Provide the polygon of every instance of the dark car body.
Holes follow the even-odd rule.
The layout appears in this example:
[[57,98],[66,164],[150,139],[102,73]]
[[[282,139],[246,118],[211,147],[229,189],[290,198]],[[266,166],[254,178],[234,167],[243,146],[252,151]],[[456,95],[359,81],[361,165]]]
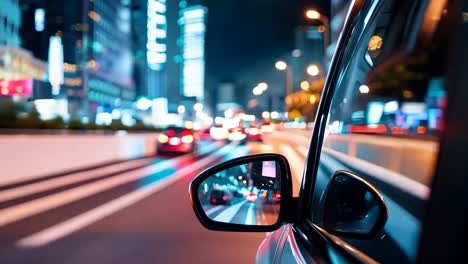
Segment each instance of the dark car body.
[[[468,147],[468,115],[466,115],[468,102],[468,65],[467,61],[468,33],[468,2],[435,0],[423,1],[409,1],[371,0],[352,2],[338,45],[332,60],[316,117],[298,198],[287,192],[282,192],[281,211],[277,224],[270,226],[217,225],[199,217],[203,225],[214,230],[257,232],[271,231],[258,248],[255,263],[466,263],[466,252],[464,244],[466,221],[463,215],[466,210],[466,179]],[[329,229],[325,216],[329,209],[324,202],[329,184],[337,172],[351,174],[367,183],[384,201],[386,218],[381,230],[370,236],[359,236],[358,232],[346,232]],[[358,114],[366,120],[357,131],[353,131],[353,122]],[[394,112],[396,117],[391,119],[382,118],[385,112]],[[350,186],[346,195],[353,197],[354,187]],[[291,178],[287,172],[284,181]],[[244,157],[246,161],[255,157]]]
[[230,195],[226,192],[221,190],[212,190],[210,193],[209,200],[211,204],[218,205],[222,205],[229,204],[231,199]]
[[194,132],[190,129],[183,127],[172,126],[168,127],[159,134],[157,142],[157,153],[191,153],[195,150],[196,146],[196,141]]

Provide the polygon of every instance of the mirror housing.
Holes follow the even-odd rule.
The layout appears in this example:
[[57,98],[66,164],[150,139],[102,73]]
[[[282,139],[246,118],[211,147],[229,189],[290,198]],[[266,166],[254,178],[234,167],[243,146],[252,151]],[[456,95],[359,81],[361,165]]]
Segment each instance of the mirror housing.
[[[292,184],[290,168],[288,162],[284,156],[277,154],[260,154],[256,155],[251,155],[233,159],[211,167],[202,172],[193,179],[189,187],[189,192],[191,204],[198,219],[204,227],[211,230],[226,231],[253,232],[269,232],[277,229],[288,220],[288,216],[292,208],[295,208],[292,196]],[[276,164],[281,187],[281,199],[279,213],[276,222],[270,225],[249,225],[234,223],[228,223],[215,221],[207,216],[200,200],[199,195],[200,186],[204,181],[220,172],[239,166],[259,162],[267,162],[273,160]]]
[[388,211],[387,206],[382,196],[376,188],[366,181],[353,173],[341,170],[335,173],[330,179],[329,183],[323,196],[323,219],[324,229],[328,232],[335,235],[352,238],[363,239],[369,239],[377,236],[382,233],[388,217]]

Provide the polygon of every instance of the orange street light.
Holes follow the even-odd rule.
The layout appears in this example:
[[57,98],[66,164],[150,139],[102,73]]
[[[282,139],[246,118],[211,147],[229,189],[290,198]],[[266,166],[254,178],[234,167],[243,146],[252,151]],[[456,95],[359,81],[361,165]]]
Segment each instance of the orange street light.
[[306,18],[310,20],[317,20],[321,21],[324,27],[325,28],[321,28],[317,29],[321,32],[325,31],[324,32],[324,43],[326,48],[329,45],[330,41],[330,25],[328,17],[321,15],[321,13],[316,10],[312,9],[308,9],[305,13]]

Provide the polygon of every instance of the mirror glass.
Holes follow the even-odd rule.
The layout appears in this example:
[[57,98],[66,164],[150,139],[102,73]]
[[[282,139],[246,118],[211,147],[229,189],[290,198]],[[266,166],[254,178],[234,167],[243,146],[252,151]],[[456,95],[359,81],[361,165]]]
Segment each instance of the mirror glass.
[[211,219],[218,222],[248,225],[259,226],[266,226],[275,224],[278,220],[281,202],[281,195],[280,170],[279,165],[274,161],[260,161],[231,167],[217,173],[207,178],[200,184],[198,192],[199,199],[206,215]]
[[386,216],[385,208],[383,202],[379,199],[379,195],[375,193],[376,191],[358,178],[344,173],[335,176],[329,184],[328,190],[325,194],[324,211],[324,223],[327,231],[336,231],[350,233],[360,235],[366,235],[375,230],[377,224],[379,224],[379,220]]

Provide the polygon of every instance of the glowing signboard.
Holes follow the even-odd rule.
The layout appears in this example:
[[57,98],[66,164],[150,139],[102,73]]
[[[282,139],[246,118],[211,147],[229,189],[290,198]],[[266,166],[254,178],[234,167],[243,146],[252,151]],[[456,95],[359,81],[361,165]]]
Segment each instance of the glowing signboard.
[[167,27],[166,12],[166,0],[148,0],[147,19],[147,63],[150,68],[154,70],[161,70],[164,64],[167,60],[166,47]]
[[204,48],[205,44],[206,18],[207,11],[205,7],[198,5],[186,8],[181,11],[181,23],[183,43],[183,49],[182,53],[183,57],[183,95],[189,97],[195,97],[201,102],[204,98],[204,87],[205,69]]
[[30,96],[32,95],[33,87],[33,80],[31,79],[23,79],[21,80],[0,80],[0,96],[13,96],[17,95],[24,96]]
[[64,65],[63,56],[63,46],[60,37],[56,36],[51,36],[49,45],[48,64],[48,79],[52,86],[52,95],[58,95],[60,91],[60,87],[64,82],[64,72],[63,63]]

